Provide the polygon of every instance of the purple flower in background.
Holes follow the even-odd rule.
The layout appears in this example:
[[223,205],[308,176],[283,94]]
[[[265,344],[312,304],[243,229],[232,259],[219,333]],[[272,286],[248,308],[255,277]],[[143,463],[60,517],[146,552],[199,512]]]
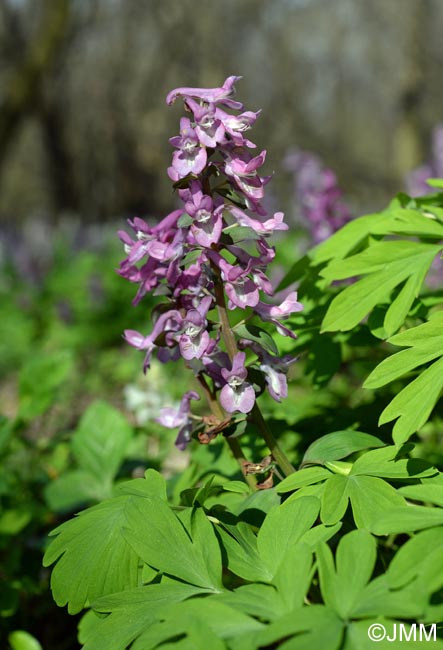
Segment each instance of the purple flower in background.
[[159,417],[155,420],[167,428],[175,428],[180,427],[178,435],[176,439],[175,444],[180,450],[184,450],[190,441],[192,432],[192,420],[190,416],[190,400],[200,400],[200,396],[194,391],[188,391],[183,396],[179,408],[175,409],[172,407],[164,407],[161,411]]
[[227,382],[223,387],[220,394],[220,402],[224,409],[229,413],[239,411],[243,413],[247,413],[251,411],[255,402],[255,392],[253,386],[246,381],[247,377],[247,371],[245,367],[245,352],[238,352],[235,356],[232,362],[232,368],[230,371],[225,368],[221,369],[222,378]]
[[294,184],[295,194],[303,217],[309,226],[314,242],[318,243],[326,239],[351,219],[350,210],[342,200],[342,192],[338,185],[335,173],[330,169],[324,168],[319,158],[309,152],[293,151],[285,159],[285,167],[294,173]]
[[428,185],[426,181],[430,178],[443,178],[443,124],[437,124],[433,130],[432,135],[432,154],[430,160],[409,173],[406,178],[406,185],[408,193],[414,197],[429,194],[435,190]]

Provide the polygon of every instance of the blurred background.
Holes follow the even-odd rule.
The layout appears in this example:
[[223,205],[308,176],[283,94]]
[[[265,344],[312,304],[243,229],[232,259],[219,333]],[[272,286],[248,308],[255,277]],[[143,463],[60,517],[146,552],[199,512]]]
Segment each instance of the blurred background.
[[[435,128],[443,119],[442,46],[443,8],[442,0],[111,0],[0,0],[0,646],[18,650],[69,650],[78,648],[74,621],[54,605],[49,590],[49,572],[40,567],[48,531],[83,506],[113,495],[114,481],[141,474],[146,466],[161,468],[165,475],[174,476],[189,460],[173,450],[174,434],[151,422],[163,405],[179,398],[188,383],[182,372],[155,364],[146,378],[141,375],[141,356],[121,341],[124,328],[149,330],[149,298],[136,310],[130,306],[136,289],[113,272],[123,255],[115,230],[125,227],[125,219],[136,215],[158,220],[176,206],[167,173],[172,148],[167,139],[177,134],[182,105],[165,106],[166,93],[177,86],[217,87],[230,75],[243,75],[236,92],[247,110],[263,109],[251,139],[268,151],[265,173],[275,174],[268,188],[269,208],[285,211],[293,233],[277,244],[287,269],[309,242],[318,241],[349,218],[382,208],[392,195],[407,188],[409,171],[428,162],[419,175],[443,175],[443,131],[437,139]],[[309,417],[317,415],[324,434],[326,399],[307,384],[296,389],[301,397],[275,411],[277,431],[288,437],[289,445],[316,431]],[[96,436],[98,450],[105,444],[100,437],[111,428],[123,441],[106,481],[85,471],[73,441]],[[228,477],[237,467],[214,446],[197,449],[186,479],[195,482],[208,466]],[[431,438],[426,456],[441,462],[441,443]],[[338,390],[339,400],[348,400],[348,384]]]
[[441,83],[443,7],[441,0],[272,0],[224,0],[6,0],[0,0],[0,218],[2,225],[38,218],[53,222],[66,215],[77,215],[83,222],[101,222],[126,215],[163,213],[171,208],[170,186],[165,171],[172,151],[167,139],[176,133],[179,108],[168,109],[163,101],[168,91],[177,86],[218,86],[229,74],[243,75],[236,92],[251,110],[264,109],[255,129],[257,142],[268,149],[269,170],[277,172],[273,190],[286,208],[290,199],[290,181],[280,170],[288,148],[297,147],[317,152],[338,174],[341,183],[364,210],[381,204],[388,196],[402,188],[404,174],[425,159],[432,127],[442,118],[443,88]]

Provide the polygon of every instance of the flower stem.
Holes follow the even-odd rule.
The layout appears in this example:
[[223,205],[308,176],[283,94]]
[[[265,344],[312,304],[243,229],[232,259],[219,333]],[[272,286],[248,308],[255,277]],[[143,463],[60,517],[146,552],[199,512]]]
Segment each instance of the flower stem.
[[[264,419],[259,407],[256,402],[251,412],[252,417],[268,447],[275,461],[277,462],[285,476],[295,472],[295,469],[290,462],[269,429]],[[218,278],[214,284],[217,308],[220,320],[221,328],[221,334],[231,361],[238,351],[237,343],[229,322],[223,286],[219,273],[217,268],[217,274]]]
[[288,476],[296,471],[288,459],[269,429],[257,404],[255,404],[251,412],[253,418],[274,459],[280,467],[285,476]]

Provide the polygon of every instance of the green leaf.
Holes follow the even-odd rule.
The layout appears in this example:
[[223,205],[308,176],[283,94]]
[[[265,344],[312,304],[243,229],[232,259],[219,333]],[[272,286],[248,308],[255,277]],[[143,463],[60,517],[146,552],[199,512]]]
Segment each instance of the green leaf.
[[118,487],[118,491],[128,495],[147,497],[156,497],[165,501],[167,500],[167,485],[163,476],[157,471],[149,468],[145,473],[144,478],[138,478],[121,483]]
[[301,540],[313,550],[321,543],[329,540],[341,529],[342,523],[340,522],[332,526],[329,526],[322,524],[316,526],[307,531],[302,537]]
[[366,585],[369,581],[374,570],[376,558],[376,543],[374,537],[368,532],[364,530],[355,530],[342,537],[337,548],[336,559],[336,571],[338,607],[338,612],[343,618],[347,618],[353,609]]
[[345,430],[327,434],[316,440],[309,446],[305,453],[302,461],[302,465],[311,464],[322,464],[326,461],[338,460],[346,457],[353,453],[366,449],[376,447],[381,447],[384,443],[379,439],[369,434],[357,431],[349,430]]
[[426,592],[416,583],[412,583],[400,590],[390,590],[386,577],[386,575],[382,574],[376,578],[364,588],[356,604],[349,615],[356,618],[375,616],[384,616],[417,619],[423,615],[426,607]]
[[429,477],[437,474],[437,470],[424,460],[412,458],[395,459],[398,452],[398,448],[394,446],[389,446],[367,452],[358,458],[353,465],[351,470],[350,475],[357,475],[376,476],[384,478],[402,479],[403,478],[416,478]]
[[[222,640],[245,634],[251,634],[263,628],[262,624],[234,608],[228,599],[223,602],[216,597],[202,599],[194,598],[171,605],[162,610],[162,622],[152,625],[138,637],[135,643],[131,646],[131,650],[146,650],[146,648],[157,648],[161,642],[161,648],[188,648],[192,650],[196,648],[211,648],[225,650],[226,646]],[[169,643],[164,643],[169,639]]]
[[429,217],[429,213],[424,214],[422,211],[405,208],[389,209],[389,220],[380,222],[371,229],[371,234],[404,234],[414,236],[431,237],[439,240],[443,238],[443,226],[435,218]]
[[330,282],[363,274],[367,276],[344,288],[333,300],[329,307],[322,324],[322,331],[347,331],[353,329],[377,305],[388,300],[393,289],[408,280],[408,286],[402,289],[393,301],[385,319],[385,328],[389,334],[394,333],[392,327],[399,327],[407,314],[430,266],[436,255],[443,250],[441,246],[410,241],[378,241],[362,252],[344,260],[334,260],[322,271],[322,275]]
[[368,476],[349,476],[348,480],[349,482],[348,489],[355,523],[358,528],[365,528],[371,532],[375,532],[373,524],[374,519],[381,516],[389,508],[397,506],[404,506],[405,502],[403,498],[391,485],[379,478]]
[[343,636],[343,623],[337,615],[330,609],[321,605],[313,605],[294,610],[265,628],[254,636],[254,644],[249,647],[253,650],[260,648],[277,647],[281,650],[313,650],[319,648],[326,650],[340,650]]
[[326,544],[320,545],[316,551],[319,567],[320,587],[325,603],[332,608],[344,619],[349,617],[371,576],[374,569],[376,558],[376,543],[370,532],[359,530],[347,534],[340,540],[337,550],[335,569],[332,553]]
[[192,526],[191,532],[193,543],[200,551],[207,569],[211,584],[217,586],[218,589],[224,589],[221,578],[222,572],[222,563],[220,547],[212,525],[202,508],[196,507],[192,512],[191,526]]
[[439,178],[428,178],[426,181],[426,183],[432,187],[438,188],[439,189],[443,189],[443,179]]
[[410,505],[402,507],[391,507],[380,513],[373,520],[371,524],[371,529],[374,534],[379,535],[384,535],[405,533],[441,525],[443,524],[443,509],[430,508],[424,506]]
[[133,434],[133,430],[118,410],[104,402],[96,401],[88,408],[82,417],[78,428],[72,438],[72,450],[81,468],[87,471],[104,482],[112,481],[124,457]]
[[55,536],[45,554],[43,562],[45,567],[57,562],[52,572],[51,585],[54,599],[59,606],[68,605],[69,613],[74,614],[80,611],[86,604],[103,595],[123,590],[137,584],[139,558],[122,536],[121,529],[126,523],[125,512],[129,497],[118,497],[104,502],[87,510],[53,530],[50,536]]
[[257,550],[264,563],[272,576],[276,573],[282,561],[283,556],[292,545],[299,541],[303,534],[311,528],[317,518],[320,507],[320,501],[314,497],[305,497],[295,501],[288,501],[283,504],[272,509],[265,518],[257,537]]
[[318,483],[330,477],[331,473],[328,469],[318,466],[314,466],[312,467],[304,468],[290,475],[278,484],[276,488],[279,493],[284,493],[292,491],[302,487]]
[[337,474],[327,480],[322,496],[320,517],[322,522],[327,525],[335,524],[342,519],[348,506],[349,495],[348,492],[348,481],[347,477]]
[[398,394],[394,398],[381,414],[379,420],[380,425],[397,419],[393,429],[393,439],[398,444],[404,443],[409,437],[423,426],[427,421],[443,388],[443,358],[441,358],[424,371]]
[[399,491],[405,498],[424,502],[439,506],[443,508],[443,485],[441,485],[430,483],[421,483],[423,484],[410,485],[400,488]]
[[340,595],[339,592],[340,587],[337,582],[334,561],[334,557],[330,548],[327,544],[320,544],[316,550],[321,594],[324,602],[328,607],[335,611],[339,610]]
[[248,485],[242,481],[235,480],[224,483],[222,487],[224,491],[233,492],[241,494],[250,494],[250,489]]
[[[194,585],[217,590],[220,585],[220,578],[214,583],[213,570],[209,568],[206,562],[207,558],[200,542],[193,543],[184,527],[168,505],[161,499],[155,497],[142,499],[130,496],[126,510],[127,526],[123,532],[124,538],[142,560],[158,570],[179,578]],[[221,559],[217,559],[221,568]],[[211,527],[211,536],[214,534]]]
[[17,630],[9,634],[8,640],[11,650],[43,650],[41,645],[36,638],[27,632],[22,630]]
[[100,501],[106,498],[110,497],[111,490],[109,484],[103,482],[98,478],[86,471],[78,470],[72,470],[65,473],[48,484],[45,488],[44,492],[46,500],[50,509],[56,512],[71,511],[77,507],[84,504],[88,504],[92,501]]
[[[443,528],[434,528],[422,531],[410,539],[399,548],[391,562],[388,570],[386,573],[386,578],[391,589],[397,589],[411,582],[413,579],[422,575],[424,565],[429,564],[429,558],[435,549],[441,549],[443,545]],[[433,563],[434,569],[435,572],[435,563]]]
[[413,328],[404,331],[390,338],[388,342],[394,345],[403,346],[409,346],[409,348],[396,353],[385,359],[373,370],[364,383],[365,388],[375,389],[385,385],[402,376],[414,369],[442,355],[443,345],[443,335],[442,331],[443,321],[443,312],[436,312],[428,322]]
[[278,355],[279,351],[275,342],[271,335],[263,329],[257,326],[248,323],[246,324],[239,324],[233,328],[234,331],[239,337],[256,342],[261,345],[264,349],[273,354]]
[[342,259],[361,244],[371,232],[375,225],[386,220],[385,213],[377,213],[364,216],[351,221],[325,241],[318,245],[313,252],[314,264],[319,264],[331,259],[338,258]]
[[282,615],[283,609],[283,604],[280,598],[276,592],[276,588],[271,584],[253,583],[255,584],[242,585],[233,591],[225,592],[212,597],[211,600],[215,600],[226,604],[237,610],[258,618],[263,621],[270,621],[278,619]]
[[297,608],[302,607],[312,579],[312,551],[304,542],[300,542],[288,547],[282,559],[279,567],[273,579],[273,583],[277,589],[283,605],[283,613],[287,613]]
[[205,590],[179,583],[166,583],[140,587],[120,593],[116,593],[93,602],[93,609],[99,613],[108,614],[105,618],[101,619],[99,624],[92,626],[84,631],[84,650],[125,650],[132,642],[157,621],[163,611],[173,604],[204,592]]
[[56,398],[59,391],[73,369],[74,363],[72,354],[67,350],[55,353],[43,353],[32,355],[20,371],[19,382],[19,397],[20,401],[19,412],[19,417],[28,420],[36,417],[42,414],[49,408]]
[[263,562],[258,553],[257,548],[257,540],[255,535],[247,524],[243,522],[239,522],[236,526],[228,525],[218,527],[217,531],[220,536],[223,547],[227,555],[227,563],[230,571],[246,580],[254,582],[271,580],[272,576],[268,568],[264,566]]
[[385,360],[374,369],[365,382],[364,386],[371,389],[380,387],[400,377],[406,373],[440,356],[440,358],[422,372],[410,383],[398,393],[382,413],[379,420],[381,424],[397,419],[393,431],[394,442],[401,444],[426,423],[443,387],[443,359],[442,355],[443,343],[442,327],[443,323],[443,311],[434,313],[428,322],[400,333],[392,337],[388,341],[395,345],[408,346],[408,349],[398,352]]

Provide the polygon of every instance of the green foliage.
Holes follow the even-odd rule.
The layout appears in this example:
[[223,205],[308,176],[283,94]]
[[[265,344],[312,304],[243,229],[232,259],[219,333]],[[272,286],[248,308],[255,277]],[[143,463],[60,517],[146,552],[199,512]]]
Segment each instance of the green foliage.
[[[341,538],[334,554],[327,541],[337,534],[340,527],[316,523],[321,504],[317,497],[309,496],[288,499],[268,510],[258,531],[241,515],[236,517],[227,511],[206,510],[197,504],[174,511],[167,503],[161,477],[151,470],[146,477],[122,485],[123,495],[94,507],[54,531],[57,537],[49,546],[45,560],[47,564],[56,562],[53,572],[53,591],[60,604],[69,601],[72,612],[89,605],[92,609],[80,625],[80,638],[86,650],[154,649],[169,643],[178,648],[198,647],[204,643],[213,643],[215,648],[256,648],[279,642],[277,647],[306,648],[320,642],[328,649],[347,647],[366,638],[369,625],[378,621],[390,625],[397,621],[431,620],[441,607],[433,604],[433,597],[443,586],[442,571],[434,573],[441,560],[436,551],[443,530],[443,526],[419,533],[403,546],[384,572],[377,568],[377,557],[384,547],[367,529],[354,530]],[[99,517],[102,532],[106,513],[109,521],[105,534],[94,536],[95,518]],[[142,568],[145,563],[155,569],[144,581]],[[221,578],[222,557],[228,572]],[[110,567],[115,567],[113,580],[107,574]],[[123,548],[133,561],[124,561]],[[107,550],[115,554],[111,565]],[[411,507],[404,505],[402,509],[406,513]]]
[[[0,479],[0,551],[5,555],[8,587],[1,593],[0,608],[12,650],[31,650],[34,630],[22,632],[17,610],[19,603],[46,588],[36,578],[47,530],[53,528],[45,549],[44,565],[51,568],[51,586],[55,603],[83,616],[78,636],[84,650],[184,650],[205,647],[223,650],[256,650],[263,648],[345,650],[372,648],[367,629],[373,624],[383,624],[389,634],[400,623],[407,632],[415,622],[430,625],[443,619],[443,490],[440,399],[442,385],[442,293],[433,291],[425,275],[443,248],[443,194],[437,193],[420,200],[401,195],[383,212],[357,219],[308,254],[289,271],[281,286],[296,280],[304,309],[288,322],[299,338],[275,337],[232,314],[238,336],[261,344],[270,354],[295,354],[300,360],[293,367],[288,399],[279,406],[264,394],[259,398],[267,424],[297,470],[284,479],[271,467],[275,487],[256,491],[244,482],[223,435],[240,443],[244,457],[257,463],[270,453],[255,427],[243,416],[208,445],[192,442],[185,456],[173,450],[174,432],[163,432],[151,419],[141,426],[136,409],[124,415],[112,404],[133,375],[135,366],[127,353],[113,347],[117,330],[127,327],[127,296],[120,296],[103,263],[87,255],[67,269],[55,271],[39,296],[48,312],[24,334],[39,343],[39,352],[23,357],[26,346],[20,341],[3,364],[19,363],[16,409],[0,419],[0,457],[4,470]],[[166,376],[162,367],[137,385],[139,399],[170,391],[170,404],[190,386],[185,375]],[[84,284],[94,268],[104,283],[106,302],[94,306]],[[60,296],[64,286],[74,317],[70,325],[55,317],[52,301]],[[284,260],[293,258],[294,241],[284,239],[278,249]],[[232,238],[248,236],[248,232],[232,229]],[[66,513],[89,506],[66,521]],[[202,399],[197,415],[208,414]],[[394,648],[385,638],[377,647]],[[412,640],[408,647],[423,647]]]
[[71,439],[71,450],[79,469],[68,470],[55,480],[47,485],[45,495],[49,505],[54,511],[71,509],[76,505],[93,501],[99,501],[111,496],[113,492],[113,482],[126,454],[133,435],[133,430],[118,410],[103,402],[95,402],[89,406],[80,420],[79,424]]

